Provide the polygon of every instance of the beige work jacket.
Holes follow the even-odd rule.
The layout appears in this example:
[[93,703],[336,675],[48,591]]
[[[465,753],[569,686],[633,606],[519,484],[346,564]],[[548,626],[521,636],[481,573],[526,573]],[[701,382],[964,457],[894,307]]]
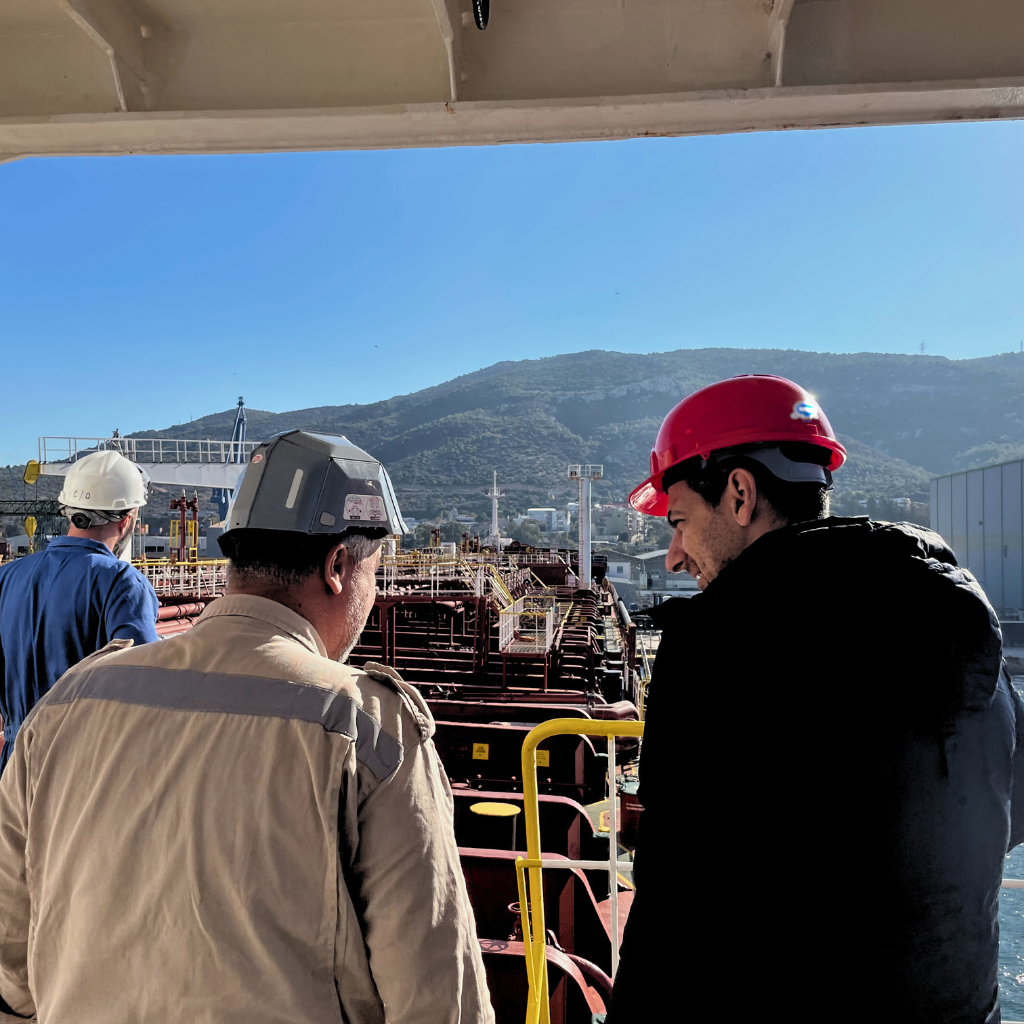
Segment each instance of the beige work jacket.
[[65,674],[25,720],[0,785],[0,995],[16,1013],[50,1024],[319,1024],[490,1022],[494,1019],[454,835],[451,793],[431,739],[434,723],[420,695],[389,668],[360,671],[331,661],[311,624],[278,602],[234,595],[216,600],[191,631],[160,643],[94,654]]

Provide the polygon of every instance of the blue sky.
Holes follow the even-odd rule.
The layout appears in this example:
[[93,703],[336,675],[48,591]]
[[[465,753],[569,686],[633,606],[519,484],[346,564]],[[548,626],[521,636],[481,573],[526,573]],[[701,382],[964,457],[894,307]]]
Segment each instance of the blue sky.
[[1004,122],[541,146],[242,156],[33,159],[0,165],[0,340],[3,386],[0,408],[0,465],[33,457],[38,434],[98,434],[165,426],[232,406],[240,393],[251,407],[276,410],[376,400],[437,383],[498,361],[598,348],[642,352],[704,346],[780,347],[835,351],[927,352],[960,358],[1017,349],[1024,338],[1024,123]]

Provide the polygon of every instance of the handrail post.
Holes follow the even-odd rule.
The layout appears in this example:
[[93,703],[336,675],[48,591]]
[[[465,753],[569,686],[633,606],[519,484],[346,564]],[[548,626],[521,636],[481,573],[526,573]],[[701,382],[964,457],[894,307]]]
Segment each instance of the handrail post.
[[[527,955],[533,959],[532,976],[536,989],[530,993],[527,1014],[528,1024],[548,1024],[549,1011],[547,993],[546,929],[541,867],[529,867],[529,903],[532,934],[529,939],[524,935],[524,942],[529,941]],[[536,749],[541,737],[534,737],[535,729],[524,740],[521,758],[523,767],[524,807],[527,838],[527,855],[530,860],[540,862],[539,810],[536,763]]]
[[618,861],[616,790],[616,738],[614,734],[608,734],[607,740],[609,803],[609,882],[612,978],[617,974],[619,952],[618,945],[618,882],[617,859]]

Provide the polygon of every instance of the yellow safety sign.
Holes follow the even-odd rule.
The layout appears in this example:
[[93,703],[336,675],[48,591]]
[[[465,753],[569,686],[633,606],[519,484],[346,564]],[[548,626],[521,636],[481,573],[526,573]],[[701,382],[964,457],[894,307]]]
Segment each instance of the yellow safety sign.
[[489,760],[489,744],[485,743],[474,743],[472,747],[472,759],[477,760]]
[[550,767],[550,752],[547,750],[537,749],[536,754],[536,762],[538,767]]

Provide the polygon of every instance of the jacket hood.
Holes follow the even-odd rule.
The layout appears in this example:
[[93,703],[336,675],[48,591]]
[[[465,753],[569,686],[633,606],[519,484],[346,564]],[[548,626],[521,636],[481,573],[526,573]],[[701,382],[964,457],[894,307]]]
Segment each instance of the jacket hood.
[[935,562],[952,567],[958,566],[954,554],[938,534],[912,523],[893,523],[872,521],[865,517],[831,517],[824,519],[794,524],[762,536],[727,567],[709,587],[710,592],[720,580],[751,571],[760,571],[762,563],[769,563],[774,569],[805,559],[832,564],[839,574],[845,569],[849,571],[883,573],[910,560]]
[[[748,570],[759,571],[761,561],[769,562],[776,568],[790,558],[810,555],[833,563],[838,570],[841,566],[884,572],[887,566],[913,559],[938,562],[951,567],[958,566],[953,552],[937,533],[918,525],[906,522],[894,523],[875,521],[863,517],[834,517],[794,524],[764,535],[723,571],[708,590],[712,594],[719,590],[718,581],[731,578]],[[651,609],[649,615],[661,629],[687,615],[692,601],[700,602],[704,595],[700,593],[688,598],[673,598]]]
[[932,559],[952,566],[958,565],[953,552],[938,534],[924,527],[908,522],[895,523],[874,521],[864,517],[836,517],[796,524],[778,531],[781,540],[801,538],[844,546],[865,547],[873,558],[883,559],[887,557]]
[[[873,522],[865,518],[831,518],[789,526],[763,535],[725,568],[700,595],[663,604],[654,619],[662,629],[689,636],[700,647],[708,637],[711,645],[735,644],[757,635],[750,648],[766,658],[766,671],[809,639],[826,659],[832,678],[845,678],[855,691],[877,676],[868,688],[890,722],[910,724],[936,736],[941,736],[958,713],[987,706],[997,687],[1001,663],[1001,635],[997,615],[973,575],[958,566],[952,552],[937,534],[914,524]],[[859,666],[854,676],[848,676],[851,664]]]

